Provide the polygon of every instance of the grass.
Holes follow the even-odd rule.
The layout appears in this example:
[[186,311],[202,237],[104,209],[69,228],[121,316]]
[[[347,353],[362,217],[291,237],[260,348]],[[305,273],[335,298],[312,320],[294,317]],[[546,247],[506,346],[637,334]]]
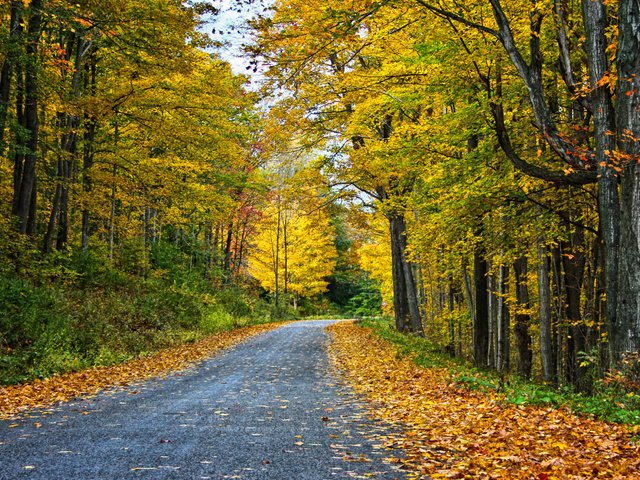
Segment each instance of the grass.
[[371,328],[381,337],[394,345],[401,356],[410,356],[415,364],[424,368],[447,368],[456,382],[472,390],[503,392],[505,401],[513,404],[547,406],[557,408],[566,407],[577,413],[611,422],[635,426],[640,425],[640,392],[629,391],[614,384],[608,384],[602,381],[596,382],[594,395],[586,395],[576,392],[569,386],[555,388],[530,381],[526,381],[513,374],[503,380],[494,371],[480,370],[460,359],[453,359],[444,353],[442,348],[426,339],[397,332],[387,319],[368,319],[360,322],[361,325]]

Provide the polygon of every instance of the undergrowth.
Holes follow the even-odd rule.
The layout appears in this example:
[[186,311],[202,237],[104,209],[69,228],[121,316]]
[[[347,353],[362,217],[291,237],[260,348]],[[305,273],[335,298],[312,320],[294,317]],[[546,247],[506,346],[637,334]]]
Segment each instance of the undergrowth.
[[607,421],[631,425],[640,425],[640,394],[636,391],[630,391],[614,382],[600,381],[596,382],[593,395],[586,395],[575,392],[569,385],[557,388],[521,379],[515,374],[503,379],[495,372],[480,370],[459,359],[454,359],[447,355],[441,347],[423,338],[397,332],[388,320],[379,318],[362,320],[361,325],[372,328],[379,336],[393,344],[397,350],[399,356],[410,356],[415,364],[424,368],[444,368],[450,371],[456,382],[472,390],[489,391],[502,393],[506,402],[519,405],[531,405],[569,408],[574,412]]
[[146,277],[111,268],[96,258],[64,259],[64,271],[57,266],[43,265],[38,275],[16,275],[15,271],[0,271],[0,384],[13,384],[92,367],[111,365],[148,354],[163,348],[187,342],[194,342],[206,336],[238,327],[271,321],[271,307],[258,296],[238,287],[217,287],[185,269],[179,270],[175,265],[163,269],[163,262],[159,261]]

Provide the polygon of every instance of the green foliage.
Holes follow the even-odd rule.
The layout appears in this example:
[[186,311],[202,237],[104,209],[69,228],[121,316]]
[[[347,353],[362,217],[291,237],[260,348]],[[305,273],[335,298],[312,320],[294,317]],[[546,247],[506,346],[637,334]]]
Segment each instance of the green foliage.
[[204,336],[241,326],[268,321],[270,308],[263,300],[239,287],[219,289],[185,267],[185,256],[177,249],[165,248],[153,260],[167,269],[152,270],[146,278],[109,268],[103,257],[91,254],[77,256],[61,265],[48,261],[46,270],[66,272],[65,281],[47,282],[26,278],[19,278],[13,273],[0,274],[0,383],[9,384],[99,365],[110,365],[181,342],[194,341]]
[[358,318],[376,316],[380,315],[382,311],[382,297],[380,291],[370,286],[367,286],[350,298],[345,310],[348,313]]

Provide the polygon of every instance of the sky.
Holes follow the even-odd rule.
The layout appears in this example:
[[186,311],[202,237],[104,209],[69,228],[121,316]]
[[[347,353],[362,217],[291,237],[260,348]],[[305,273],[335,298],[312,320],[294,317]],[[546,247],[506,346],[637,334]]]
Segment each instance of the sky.
[[[208,33],[214,41],[219,42],[223,45],[215,50],[226,61],[230,63],[234,73],[239,74],[244,74],[250,77],[254,83],[258,82],[262,76],[253,73],[252,68],[248,69],[249,63],[242,50],[242,45],[249,42],[251,37],[247,30],[245,23],[259,11],[264,11],[264,4],[272,4],[272,0],[258,1],[249,6],[237,0],[217,0],[212,2],[221,11],[218,15],[207,20],[202,29]],[[238,8],[239,3],[243,5]]]

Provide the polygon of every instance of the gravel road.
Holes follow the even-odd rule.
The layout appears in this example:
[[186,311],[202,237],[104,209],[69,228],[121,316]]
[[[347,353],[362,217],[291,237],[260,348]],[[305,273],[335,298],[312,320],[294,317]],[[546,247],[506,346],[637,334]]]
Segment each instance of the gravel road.
[[254,479],[317,480],[341,478],[403,479],[405,474],[381,460],[394,454],[376,444],[375,432],[385,432],[385,426],[364,418],[362,407],[347,386],[340,383],[329,367],[326,351],[328,340],[325,321],[304,321],[287,325],[249,340],[192,368],[161,379],[138,384],[123,390],[103,393],[93,398],[74,401],[44,412],[33,412],[27,417],[12,421],[0,421],[0,479],[86,480],[103,479]]

